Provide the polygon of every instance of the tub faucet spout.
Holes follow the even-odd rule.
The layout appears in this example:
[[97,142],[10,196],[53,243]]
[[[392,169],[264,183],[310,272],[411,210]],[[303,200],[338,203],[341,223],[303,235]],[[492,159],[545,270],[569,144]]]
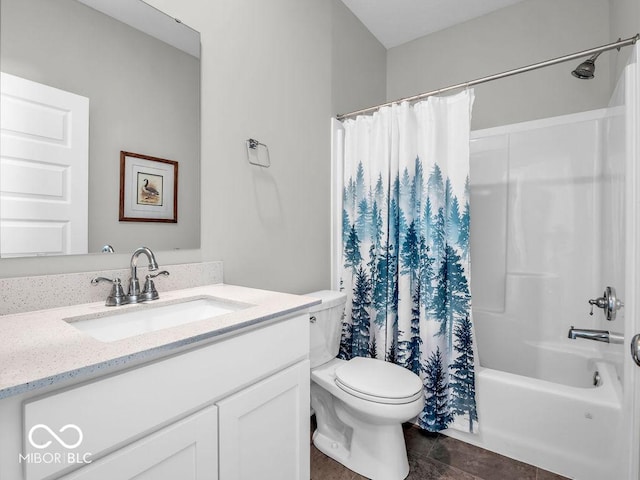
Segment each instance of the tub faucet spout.
[[612,332],[605,330],[596,330],[575,328],[571,326],[568,333],[568,338],[572,339],[576,339],[580,338],[602,342],[616,344],[620,344],[624,342],[624,336],[619,333]]

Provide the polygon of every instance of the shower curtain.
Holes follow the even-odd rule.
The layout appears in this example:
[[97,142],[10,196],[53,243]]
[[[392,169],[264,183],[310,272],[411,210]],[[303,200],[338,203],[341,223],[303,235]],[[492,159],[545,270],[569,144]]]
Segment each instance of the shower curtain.
[[348,296],[342,328],[340,358],[347,359],[357,356],[378,358],[398,364],[419,374],[424,384],[425,406],[418,418],[418,424],[428,431],[438,431],[452,426],[473,433],[477,421],[474,372],[473,336],[471,313],[469,235],[469,134],[473,91],[467,90],[459,94],[446,97],[433,97],[412,106],[407,103],[382,108],[372,116],[362,115],[344,122],[344,154],[342,232],[342,267],[339,286]]

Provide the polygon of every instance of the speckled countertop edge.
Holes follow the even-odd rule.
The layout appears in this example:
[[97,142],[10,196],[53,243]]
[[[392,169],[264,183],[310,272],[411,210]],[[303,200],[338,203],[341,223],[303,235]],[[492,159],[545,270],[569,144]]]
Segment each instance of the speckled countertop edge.
[[[63,382],[74,378],[81,379],[100,372],[107,374],[129,364],[159,359],[183,347],[196,344],[245,330],[278,317],[301,311],[319,303],[320,299],[222,284],[217,284],[161,293],[161,299],[153,303],[120,307],[106,307],[100,302],[4,316],[0,316],[0,336],[2,343],[0,350],[0,399]],[[101,342],[71,326],[65,319],[99,317],[111,314],[117,310],[150,308],[164,304],[172,304],[199,296],[209,296],[252,306],[210,319],[193,322],[111,342]]]

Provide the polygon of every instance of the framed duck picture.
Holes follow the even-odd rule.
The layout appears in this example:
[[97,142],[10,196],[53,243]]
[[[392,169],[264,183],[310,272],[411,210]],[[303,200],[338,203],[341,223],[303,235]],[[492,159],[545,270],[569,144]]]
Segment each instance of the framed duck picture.
[[119,221],[144,222],[158,222],[177,223],[177,212],[178,162],[170,160],[135,153],[120,151],[120,194]]

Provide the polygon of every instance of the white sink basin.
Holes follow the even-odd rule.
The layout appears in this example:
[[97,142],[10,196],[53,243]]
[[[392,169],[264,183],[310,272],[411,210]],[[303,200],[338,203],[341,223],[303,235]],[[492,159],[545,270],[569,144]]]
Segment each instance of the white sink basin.
[[151,304],[146,304],[116,313],[94,318],[71,318],[65,319],[70,325],[84,332],[101,341],[110,342],[141,334],[215,317],[253,306],[252,305],[239,303],[212,298],[196,298],[177,303],[156,306]]

